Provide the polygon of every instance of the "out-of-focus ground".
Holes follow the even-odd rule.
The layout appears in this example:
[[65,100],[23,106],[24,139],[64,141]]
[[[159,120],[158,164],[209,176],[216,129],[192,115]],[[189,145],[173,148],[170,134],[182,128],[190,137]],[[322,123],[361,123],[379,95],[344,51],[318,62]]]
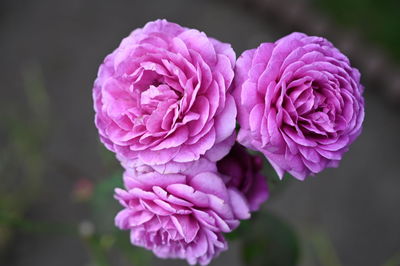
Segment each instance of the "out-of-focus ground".
[[[96,253],[96,248],[89,248],[87,243],[73,234],[40,233],[41,229],[23,222],[25,218],[31,221],[46,221],[65,224],[80,224],[82,235],[91,230],[92,207],[79,202],[86,197],[78,190],[105,179],[118,169],[118,164],[101,148],[93,121],[91,90],[98,68],[104,57],[116,47],[122,38],[135,28],[143,26],[147,21],[164,18],[188,27],[197,28],[218,39],[232,44],[238,55],[244,50],[257,46],[260,42],[273,41],[293,30],[322,35],[341,45],[357,67],[361,69],[365,86],[366,114],[363,133],[345,156],[339,168],[328,170],[303,182],[292,180],[264,206],[285,220],[297,230],[301,244],[300,265],[308,266],[319,265],[370,266],[383,265],[400,252],[400,137],[400,116],[397,95],[399,89],[398,62],[395,58],[397,53],[392,46],[381,44],[363,32],[363,28],[337,18],[324,8],[320,14],[310,1],[202,1],[164,0],[132,1],[81,0],[59,1],[50,0],[22,1],[4,0],[0,5],[0,119],[0,204],[0,208],[21,218],[13,223],[18,230],[3,229],[0,233],[1,264],[14,266],[71,265],[93,265],[91,252]],[[233,242],[229,251],[223,254],[210,265],[242,265],[239,261],[239,243]],[[152,259],[153,265],[186,265],[179,261],[163,261]],[[102,227],[113,227],[113,213],[105,216]],[[130,265],[116,254],[111,260],[113,265]],[[395,5],[389,1],[381,4]],[[363,10],[372,14],[375,10]]]

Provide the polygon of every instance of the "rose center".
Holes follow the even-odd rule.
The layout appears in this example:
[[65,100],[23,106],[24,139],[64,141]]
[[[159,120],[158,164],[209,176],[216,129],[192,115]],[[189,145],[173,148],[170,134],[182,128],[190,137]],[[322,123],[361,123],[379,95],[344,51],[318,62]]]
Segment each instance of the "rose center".
[[330,96],[332,93],[326,88],[320,86],[313,81],[308,88],[301,93],[296,102],[297,104],[296,109],[298,116],[298,124],[303,133],[308,135],[313,134],[317,136],[322,136],[326,137],[331,133],[335,133],[335,106],[330,100]]

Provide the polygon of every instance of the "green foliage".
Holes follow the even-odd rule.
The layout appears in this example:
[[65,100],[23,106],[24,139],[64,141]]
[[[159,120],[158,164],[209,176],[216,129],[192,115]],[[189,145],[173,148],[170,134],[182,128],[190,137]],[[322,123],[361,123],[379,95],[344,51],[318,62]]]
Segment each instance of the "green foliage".
[[12,241],[16,229],[32,232],[41,232],[47,227],[24,219],[25,212],[29,207],[33,200],[39,195],[45,170],[45,159],[43,145],[47,137],[48,126],[50,122],[49,111],[49,103],[46,89],[44,85],[44,80],[39,65],[30,65],[24,68],[21,77],[25,94],[26,108],[21,108],[16,101],[1,101],[0,108],[0,138],[5,141],[0,151],[0,248],[2,251],[6,249],[8,243]]
[[24,100],[28,103],[25,111],[23,108],[16,108],[16,102],[2,102],[0,106],[0,136],[3,132],[6,141],[4,146],[0,151],[0,175],[2,184],[0,200],[7,197],[12,196],[16,198],[21,202],[29,203],[38,194],[44,172],[45,163],[43,147],[48,135],[48,130],[50,122],[49,101],[40,66],[33,64],[25,67],[21,74],[25,96]]
[[299,246],[297,237],[289,225],[270,213],[260,212],[252,218],[251,222],[245,223],[238,229],[242,240],[242,254],[245,265],[252,266],[270,265],[277,266],[289,266],[297,264],[299,256]]
[[149,251],[142,248],[131,245],[129,238],[129,232],[119,231],[115,234],[116,238],[116,245],[123,254],[125,258],[127,258],[132,264],[133,265],[151,265],[151,262],[153,258],[153,254]]
[[398,15],[400,8],[400,1],[396,0],[384,0],[380,1],[370,0],[330,0],[320,1],[314,0],[315,4],[326,11],[329,14],[338,22],[342,24],[346,27],[353,27],[359,29],[372,41],[385,47],[400,61],[400,30],[400,20],[398,19]]
[[249,149],[246,150],[251,154],[259,156],[263,161],[263,165],[262,174],[267,177],[267,179],[270,195],[270,199],[276,197],[280,192],[284,190],[289,183],[293,181],[293,178],[286,174],[282,180],[280,180],[276,172],[266,158],[262,153],[257,151],[253,151]]
[[151,265],[150,262],[153,256],[150,252],[144,249],[133,246],[130,242],[129,237],[129,231],[122,231],[116,228],[114,224],[114,217],[121,208],[117,201],[113,197],[115,187],[123,188],[122,175],[122,171],[117,171],[111,176],[96,184],[90,204],[92,212],[92,218],[95,223],[96,232],[92,235],[88,236],[86,240],[91,251],[91,254],[95,264],[99,266],[105,266],[109,265],[108,255],[114,250],[118,251],[120,253],[133,265]]
[[397,253],[386,262],[381,266],[396,266],[400,265],[400,252],[397,252]]
[[96,223],[96,227],[99,231],[108,233],[111,230],[115,230],[114,221],[114,217],[120,208],[119,204],[113,197],[114,193],[114,189],[118,187],[120,188],[123,186],[122,179],[122,172],[121,170],[114,173],[114,174],[98,183],[95,186],[93,195],[90,203],[93,219]]
[[96,234],[86,238],[86,242],[88,245],[91,252],[91,256],[95,265],[98,266],[108,266],[109,264],[107,256],[107,252],[106,248],[102,245],[101,240],[101,236]]
[[308,233],[308,237],[314,254],[317,260],[319,261],[320,265],[329,266],[340,266],[341,264],[334,247],[329,236],[325,231],[318,229],[313,228],[313,230]]
[[121,169],[121,166],[117,160],[116,161],[115,154],[106,148],[105,148],[103,144],[99,142],[98,145],[98,153],[100,157],[101,161],[101,164],[107,169],[113,169],[116,171]]

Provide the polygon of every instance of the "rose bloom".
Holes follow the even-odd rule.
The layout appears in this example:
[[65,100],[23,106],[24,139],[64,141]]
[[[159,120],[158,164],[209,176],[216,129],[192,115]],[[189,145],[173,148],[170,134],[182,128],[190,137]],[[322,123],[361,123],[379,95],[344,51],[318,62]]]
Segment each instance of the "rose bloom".
[[360,74],[358,70],[351,67],[348,58],[325,39],[320,37],[311,37],[301,33],[293,33],[273,43],[263,43],[258,48],[246,51],[239,58],[236,65],[234,96],[238,107],[238,118],[241,128],[238,135],[238,141],[245,146],[263,152],[282,179],[285,170],[301,181],[308,175],[317,173],[328,167],[336,167],[349,146],[361,132],[361,127],[364,116],[364,100],[362,96],[363,88],[360,84]]
[[184,173],[174,174],[163,174],[156,171],[151,166],[143,166],[127,169],[124,174],[125,190],[116,189],[116,197],[124,207],[115,218],[116,225],[121,229],[130,230],[132,244],[144,247],[153,251],[159,258],[178,258],[185,259],[191,264],[199,263],[205,265],[221,252],[227,249],[227,244],[222,233],[230,232],[239,225],[239,219],[246,219],[250,217],[248,205],[244,196],[238,189],[227,187],[220,176],[216,172],[216,165],[205,159],[200,159],[192,164]]
[[182,163],[194,161],[205,155],[210,159],[217,160],[223,157],[232,147],[225,142],[232,136],[235,127],[236,109],[234,100],[229,91],[234,75],[235,54],[230,45],[217,41],[194,29],[188,29],[164,20],[159,20],[146,24],[143,28],[135,30],[121,42],[120,46],[105,59],[99,70],[93,89],[94,108],[96,113],[95,120],[102,141],[108,149],[117,153],[119,158],[127,160],[138,159],[142,164],[161,165],[169,162]]
[[223,176],[225,184],[229,187],[236,187],[245,197],[249,206],[250,211],[257,211],[260,207],[260,205],[268,199],[269,195],[267,183],[267,179],[261,172],[263,165],[263,159],[259,156],[249,154],[244,147],[236,143],[231,150],[228,155],[221,160],[217,162],[218,172]]

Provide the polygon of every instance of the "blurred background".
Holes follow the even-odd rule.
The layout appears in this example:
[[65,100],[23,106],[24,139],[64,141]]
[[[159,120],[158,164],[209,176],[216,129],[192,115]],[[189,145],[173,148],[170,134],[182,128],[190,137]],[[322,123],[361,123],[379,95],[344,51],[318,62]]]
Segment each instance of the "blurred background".
[[252,221],[244,223],[235,234],[230,235],[230,250],[213,261],[210,265],[240,265],[365,266],[400,266],[400,74],[400,2],[396,0],[375,1],[371,0],[232,0],[150,0],[144,1],[122,0],[74,0],[64,1],[46,0],[24,1],[0,0],[0,11],[0,265],[21,266],[64,266],[187,265],[182,261],[156,259],[150,253],[129,245],[128,233],[116,230],[112,219],[120,208],[112,196],[114,187],[121,185],[121,170],[113,155],[104,149],[98,140],[98,134],[93,122],[94,114],[91,95],[92,85],[103,58],[118,46],[121,39],[150,20],[164,18],[187,27],[197,28],[222,41],[231,42],[238,55],[243,51],[257,46],[260,42],[273,41],[293,31],[326,37],[350,57],[353,65],[361,70],[366,100],[366,116],[363,133],[345,156],[339,168],[326,170],[317,176],[302,182],[287,177],[285,182],[277,183],[277,176],[267,169],[272,189],[272,197],[264,206],[263,212]]

